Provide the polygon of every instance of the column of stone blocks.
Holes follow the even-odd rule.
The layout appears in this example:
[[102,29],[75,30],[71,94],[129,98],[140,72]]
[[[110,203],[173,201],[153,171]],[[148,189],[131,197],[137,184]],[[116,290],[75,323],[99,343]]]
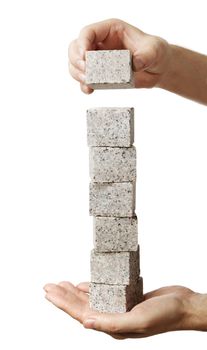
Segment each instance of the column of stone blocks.
[[89,209],[94,221],[94,249],[91,253],[91,273],[90,296],[90,304],[91,308],[99,311],[110,312],[126,312],[142,300],[143,294],[143,282],[140,276],[139,259],[139,249],[137,237],[137,218],[135,212],[136,155],[136,150],[133,145],[134,137],[134,112],[133,108],[95,108],[87,110],[87,123],[89,154],[90,176],[91,180],[89,194]]
[[[126,312],[143,299],[143,282],[140,276],[139,257],[139,249],[137,235],[137,219],[135,211],[136,155],[136,150],[133,145],[134,139],[134,108],[92,108],[87,111],[87,121],[88,141],[90,160],[90,175],[91,181],[90,186],[89,209],[94,221],[94,248],[91,254],[91,266],[90,305],[92,309],[108,312]],[[129,50],[102,50],[100,51],[87,51],[86,56],[86,84],[94,89],[117,89],[134,87],[131,54]]]

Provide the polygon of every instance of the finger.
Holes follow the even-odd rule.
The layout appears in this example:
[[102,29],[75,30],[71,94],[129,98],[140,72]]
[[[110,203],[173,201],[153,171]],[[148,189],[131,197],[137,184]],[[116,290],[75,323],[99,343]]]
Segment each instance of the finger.
[[85,80],[86,78],[84,73],[71,64],[69,64],[69,71],[72,77],[79,82],[84,84],[85,82]]
[[84,301],[88,301],[88,295],[82,291],[80,290],[76,287],[70,282],[66,281],[63,281],[58,284],[58,285],[62,287],[67,291],[71,292],[72,293]]
[[[85,48],[88,47],[93,47],[94,50],[98,49],[101,50],[105,49],[109,50],[116,49],[122,49],[126,48],[134,51],[134,37],[136,38],[135,43],[139,34],[139,30],[122,21],[118,19],[110,19],[104,21],[92,24],[83,28],[80,32],[79,39],[85,40],[86,46],[82,46],[84,50],[91,50],[91,48]],[[125,29],[129,29],[129,35],[125,35]],[[135,28],[136,30],[136,37],[135,34]],[[133,38],[131,38],[131,31],[132,35]]]
[[136,72],[138,72],[142,70],[145,70],[151,66],[156,62],[157,56],[157,49],[150,45],[147,45],[149,46],[140,49],[134,52],[133,57],[133,70]]
[[85,27],[80,31],[79,38],[80,40],[81,38],[82,42],[80,42],[80,46],[85,50],[87,50],[89,46],[90,47],[95,43],[101,42],[105,40],[109,33],[112,23],[112,21],[110,20],[106,20],[96,23],[94,23]]
[[148,88],[152,87],[156,84],[158,77],[158,75],[154,73],[150,73],[146,71],[142,71],[134,73],[134,77],[135,85],[136,88]]
[[164,68],[164,64],[162,64],[163,60],[163,57],[166,57],[167,46],[168,44],[167,42],[157,37],[153,37],[146,35],[140,42],[136,49],[133,53],[133,67],[135,71],[147,70],[148,72],[153,73],[162,73],[162,72]]
[[69,63],[73,65],[75,67],[84,72],[85,71],[85,67],[84,54],[83,49],[79,47],[78,42],[79,41],[75,40],[69,45],[68,51],[68,55]]
[[91,94],[94,90],[90,88],[90,87],[85,84],[81,83],[80,86],[80,87],[83,93],[84,92],[86,94]]
[[82,282],[80,283],[76,286],[76,287],[80,290],[86,293],[89,293],[89,282]]
[[99,314],[95,317],[92,317],[85,320],[83,322],[84,327],[87,328],[93,329],[104,332],[116,334],[123,333],[133,333],[137,327],[137,319],[135,323],[134,321],[135,321],[131,313],[127,312],[128,313],[119,314],[115,314],[105,313]]
[[144,295],[144,300],[150,299],[155,297],[169,294],[173,293],[176,288],[177,290],[177,286],[165,286],[167,287],[162,287],[160,288],[149,292]]
[[72,317],[80,322],[82,322],[84,313],[86,308],[86,303],[78,297],[73,293],[69,291],[58,285],[53,285],[49,290],[46,295],[45,298],[56,306],[68,314]]
[[144,295],[144,300],[150,299],[154,297],[159,296],[171,294],[176,292],[180,290],[183,291],[185,290],[187,294],[193,292],[189,289],[178,285],[173,285],[175,286],[168,286],[162,287],[160,288],[149,292]]
[[55,285],[57,284],[49,283],[47,284],[42,288],[47,292],[48,292],[57,286]]
[[113,30],[110,30],[110,34],[107,36],[105,40],[101,42],[97,42],[96,45],[96,49],[101,50],[121,50],[125,48],[124,44],[123,43],[123,39],[122,35],[117,35],[115,27]]

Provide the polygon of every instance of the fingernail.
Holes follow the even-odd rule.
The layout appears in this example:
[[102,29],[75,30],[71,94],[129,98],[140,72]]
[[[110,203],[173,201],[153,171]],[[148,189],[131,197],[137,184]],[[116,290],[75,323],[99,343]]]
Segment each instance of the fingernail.
[[94,328],[95,320],[96,319],[86,319],[88,320],[84,321],[84,327],[87,328]]
[[48,292],[49,288],[49,285],[45,285],[43,288],[44,291],[47,292]]
[[81,60],[77,60],[77,64],[79,68],[83,71],[85,70],[85,61]]

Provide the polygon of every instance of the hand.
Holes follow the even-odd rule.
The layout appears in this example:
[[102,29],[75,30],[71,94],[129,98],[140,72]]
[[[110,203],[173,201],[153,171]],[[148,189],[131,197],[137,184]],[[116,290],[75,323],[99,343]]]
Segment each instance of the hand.
[[193,318],[199,319],[199,315],[193,313],[197,304],[194,300],[200,295],[185,287],[177,286],[165,287],[148,293],[144,295],[144,301],[136,306],[129,312],[120,314],[106,313],[100,313],[91,310],[89,306],[89,298],[88,294],[89,288],[89,283],[81,283],[76,287],[69,282],[62,282],[57,285],[53,284],[47,284],[44,288],[46,292],[46,298],[56,306],[61,309],[75,319],[82,323],[84,327],[104,332],[118,339],[133,338],[138,338],[145,337],[165,332],[178,330],[191,329],[196,329],[197,325]]
[[128,49],[132,52],[133,58],[133,64],[135,83],[135,87],[142,87],[147,88],[155,86],[159,81],[164,73],[167,71],[171,56],[171,46],[164,40],[158,37],[147,34],[129,24],[118,19],[111,19],[86,26],[81,31],[78,38],[71,43],[69,47],[69,70],[73,78],[80,82],[80,85],[83,92],[88,93],[94,91],[85,84],[85,50],[101,50],[124,49]]

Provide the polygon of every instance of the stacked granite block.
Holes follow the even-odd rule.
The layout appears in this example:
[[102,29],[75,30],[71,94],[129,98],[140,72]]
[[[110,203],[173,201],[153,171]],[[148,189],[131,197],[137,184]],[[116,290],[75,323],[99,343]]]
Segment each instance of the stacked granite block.
[[133,76],[132,69],[132,63],[131,54],[129,50],[103,50],[99,51],[86,51],[86,84],[95,89],[114,89],[133,88],[134,86]]
[[90,305],[92,309],[105,312],[125,312],[130,310],[134,306],[143,300],[143,282],[140,276],[139,259],[139,249],[137,237],[137,218],[135,212],[135,203],[136,161],[136,150],[133,145],[134,139],[134,112],[133,108],[94,108],[87,111],[87,123],[89,154],[90,176],[91,180],[89,194],[89,209],[94,221],[94,249],[91,253],[91,273],[90,296]]

